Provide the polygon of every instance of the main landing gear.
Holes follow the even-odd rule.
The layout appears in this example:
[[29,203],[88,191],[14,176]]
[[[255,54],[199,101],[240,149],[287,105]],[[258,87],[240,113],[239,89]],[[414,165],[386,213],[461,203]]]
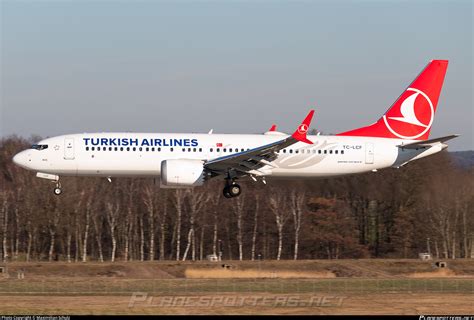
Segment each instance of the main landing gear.
[[227,198],[231,198],[239,196],[241,193],[241,189],[240,185],[236,184],[233,180],[227,178],[226,185],[223,190],[223,195]]

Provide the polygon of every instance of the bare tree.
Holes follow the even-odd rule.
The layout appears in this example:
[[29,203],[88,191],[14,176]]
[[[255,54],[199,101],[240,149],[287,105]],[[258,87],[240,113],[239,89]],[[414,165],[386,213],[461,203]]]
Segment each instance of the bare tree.
[[181,226],[183,209],[185,193],[186,191],[182,189],[176,189],[174,193],[173,202],[174,205],[176,210],[176,227],[175,225],[176,231],[176,260],[178,261],[180,258],[181,236]]
[[256,246],[257,235],[258,227],[258,222],[259,202],[259,196],[256,192],[255,197],[255,201],[254,216],[252,238],[251,256],[251,260],[254,261],[255,260]]
[[236,218],[237,222],[237,239],[239,254],[239,260],[242,261],[243,259],[243,223],[242,219],[244,211],[245,200],[245,196],[243,194],[238,197],[234,199],[231,205],[232,206],[232,210]]
[[[63,216],[63,220],[64,224],[63,226],[64,232],[66,236],[66,259],[68,263],[72,263],[72,257],[71,250],[73,233],[72,227],[74,226],[78,231],[79,223],[78,219],[80,208],[81,210],[82,202],[86,191],[80,191],[79,194],[79,198],[77,202],[73,204],[72,210],[68,207],[64,208]],[[76,235],[80,234],[77,231]],[[76,250],[77,252],[77,247]]]
[[50,236],[50,242],[48,258],[49,262],[53,261],[54,255],[54,250],[57,231],[58,226],[60,218],[60,210],[57,203],[53,203],[53,208],[50,209],[48,216],[48,229]]
[[15,213],[15,223],[16,225],[14,237],[14,245],[15,249],[14,254],[14,260],[17,260],[19,256],[20,236],[20,211],[18,207],[19,206],[17,206],[14,211]]
[[305,192],[299,192],[295,189],[293,189],[290,194],[290,207],[291,213],[293,217],[294,233],[294,260],[298,260],[299,239],[304,208]]
[[130,244],[134,227],[135,217],[133,212],[134,204],[134,198],[133,200],[135,184],[132,178],[127,185],[125,191],[128,197],[127,198],[125,226],[125,236],[124,257],[124,261],[128,261],[131,256],[130,251],[129,253],[131,247]]
[[289,210],[287,208],[285,194],[284,190],[278,189],[280,190],[271,190],[269,198],[269,207],[275,218],[275,222],[277,227],[278,233],[278,239],[277,260],[281,259],[282,250],[283,246],[283,229],[287,221],[290,216]]
[[168,215],[168,194],[167,192],[163,192],[164,197],[162,199],[162,205],[159,217],[160,231],[160,260],[164,260],[165,258],[165,244],[167,232],[166,231],[167,227],[167,223],[166,223]]
[[117,247],[116,230],[118,222],[120,209],[120,205],[116,199],[113,204],[112,202],[106,202],[106,215],[112,240],[112,244],[111,261],[115,262],[116,249]]
[[187,195],[189,210],[189,220],[190,228],[188,232],[187,240],[187,244],[182,260],[185,261],[190,248],[192,245],[192,260],[195,261],[196,259],[196,247],[195,224],[199,212],[200,212],[204,205],[207,201],[208,197],[206,193],[202,191],[197,191],[196,189],[188,190]]
[[144,226],[144,221],[143,216],[141,213],[139,216],[140,238],[140,261],[145,261],[145,243]]
[[152,184],[147,184],[144,188],[143,194],[142,198],[148,213],[148,223],[150,236],[149,243],[149,260],[153,261],[155,256],[155,213],[157,205],[156,197],[156,193]]
[[95,239],[97,246],[98,254],[98,258],[100,262],[104,262],[103,250],[102,245],[102,216],[97,212],[99,211],[95,210],[93,212],[92,218],[92,222],[94,227]]
[[221,197],[220,195],[216,196],[217,195],[211,195],[208,200],[208,202],[209,208],[212,213],[213,220],[213,224],[212,251],[213,255],[217,256],[217,248],[218,234],[219,212],[219,204]]
[[2,211],[3,225],[2,224],[3,229],[3,233],[2,246],[3,257],[2,258],[4,262],[7,261],[8,257],[7,239],[8,223],[8,200],[9,196],[7,192],[2,190],[1,194],[2,202],[2,208],[1,206]]
[[92,208],[92,197],[89,197],[86,202],[85,209],[85,218],[84,225],[85,223],[84,232],[83,246],[82,255],[82,262],[87,262],[87,247],[89,235],[90,221],[91,214]]

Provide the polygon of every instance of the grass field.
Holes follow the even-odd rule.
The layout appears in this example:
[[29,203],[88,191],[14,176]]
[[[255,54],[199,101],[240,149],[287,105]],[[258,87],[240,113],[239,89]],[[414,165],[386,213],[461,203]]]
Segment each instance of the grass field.
[[[9,277],[0,278],[0,314],[213,314],[454,314],[474,314],[474,262],[463,260],[449,262],[449,269],[435,270],[431,263],[413,260],[349,260],[325,261],[298,261],[232,262],[218,263],[198,262],[180,263],[176,262],[79,263],[8,263]],[[19,271],[25,274],[24,280],[16,277]],[[222,268],[223,263],[231,268]],[[207,274],[214,275],[205,279]]]

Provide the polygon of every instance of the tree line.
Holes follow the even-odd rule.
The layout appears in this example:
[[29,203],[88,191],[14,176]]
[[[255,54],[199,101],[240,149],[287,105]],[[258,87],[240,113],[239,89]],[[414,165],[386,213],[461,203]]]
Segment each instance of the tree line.
[[14,165],[11,160],[14,154],[27,147],[39,138],[25,139],[14,136],[0,139],[0,252],[2,261],[66,261],[70,262],[103,261],[204,260],[209,254],[232,260],[283,259],[325,259],[382,257],[391,258],[416,258],[420,252],[428,252],[439,258],[474,258],[473,173],[472,166],[467,168],[457,167],[446,152],[411,163],[399,169],[388,169],[377,172],[329,179],[294,181],[242,182],[243,192],[239,198],[225,199],[221,192],[223,181],[214,178],[203,186],[191,189],[159,189],[159,181],[149,178],[122,178],[109,181],[104,178],[62,178],[63,194],[57,197],[52,193],[53,183],[47,180],[36,178],[35,174]]

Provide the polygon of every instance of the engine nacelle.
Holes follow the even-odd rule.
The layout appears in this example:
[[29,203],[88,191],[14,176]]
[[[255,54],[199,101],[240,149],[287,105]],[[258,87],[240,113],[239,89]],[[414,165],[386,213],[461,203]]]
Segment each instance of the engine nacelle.
[[204,182],[204,172],[203,161],[199,160],[175,159],[165,160],[161,162],[161,185],[168,187],[188,187],[201,186]]

